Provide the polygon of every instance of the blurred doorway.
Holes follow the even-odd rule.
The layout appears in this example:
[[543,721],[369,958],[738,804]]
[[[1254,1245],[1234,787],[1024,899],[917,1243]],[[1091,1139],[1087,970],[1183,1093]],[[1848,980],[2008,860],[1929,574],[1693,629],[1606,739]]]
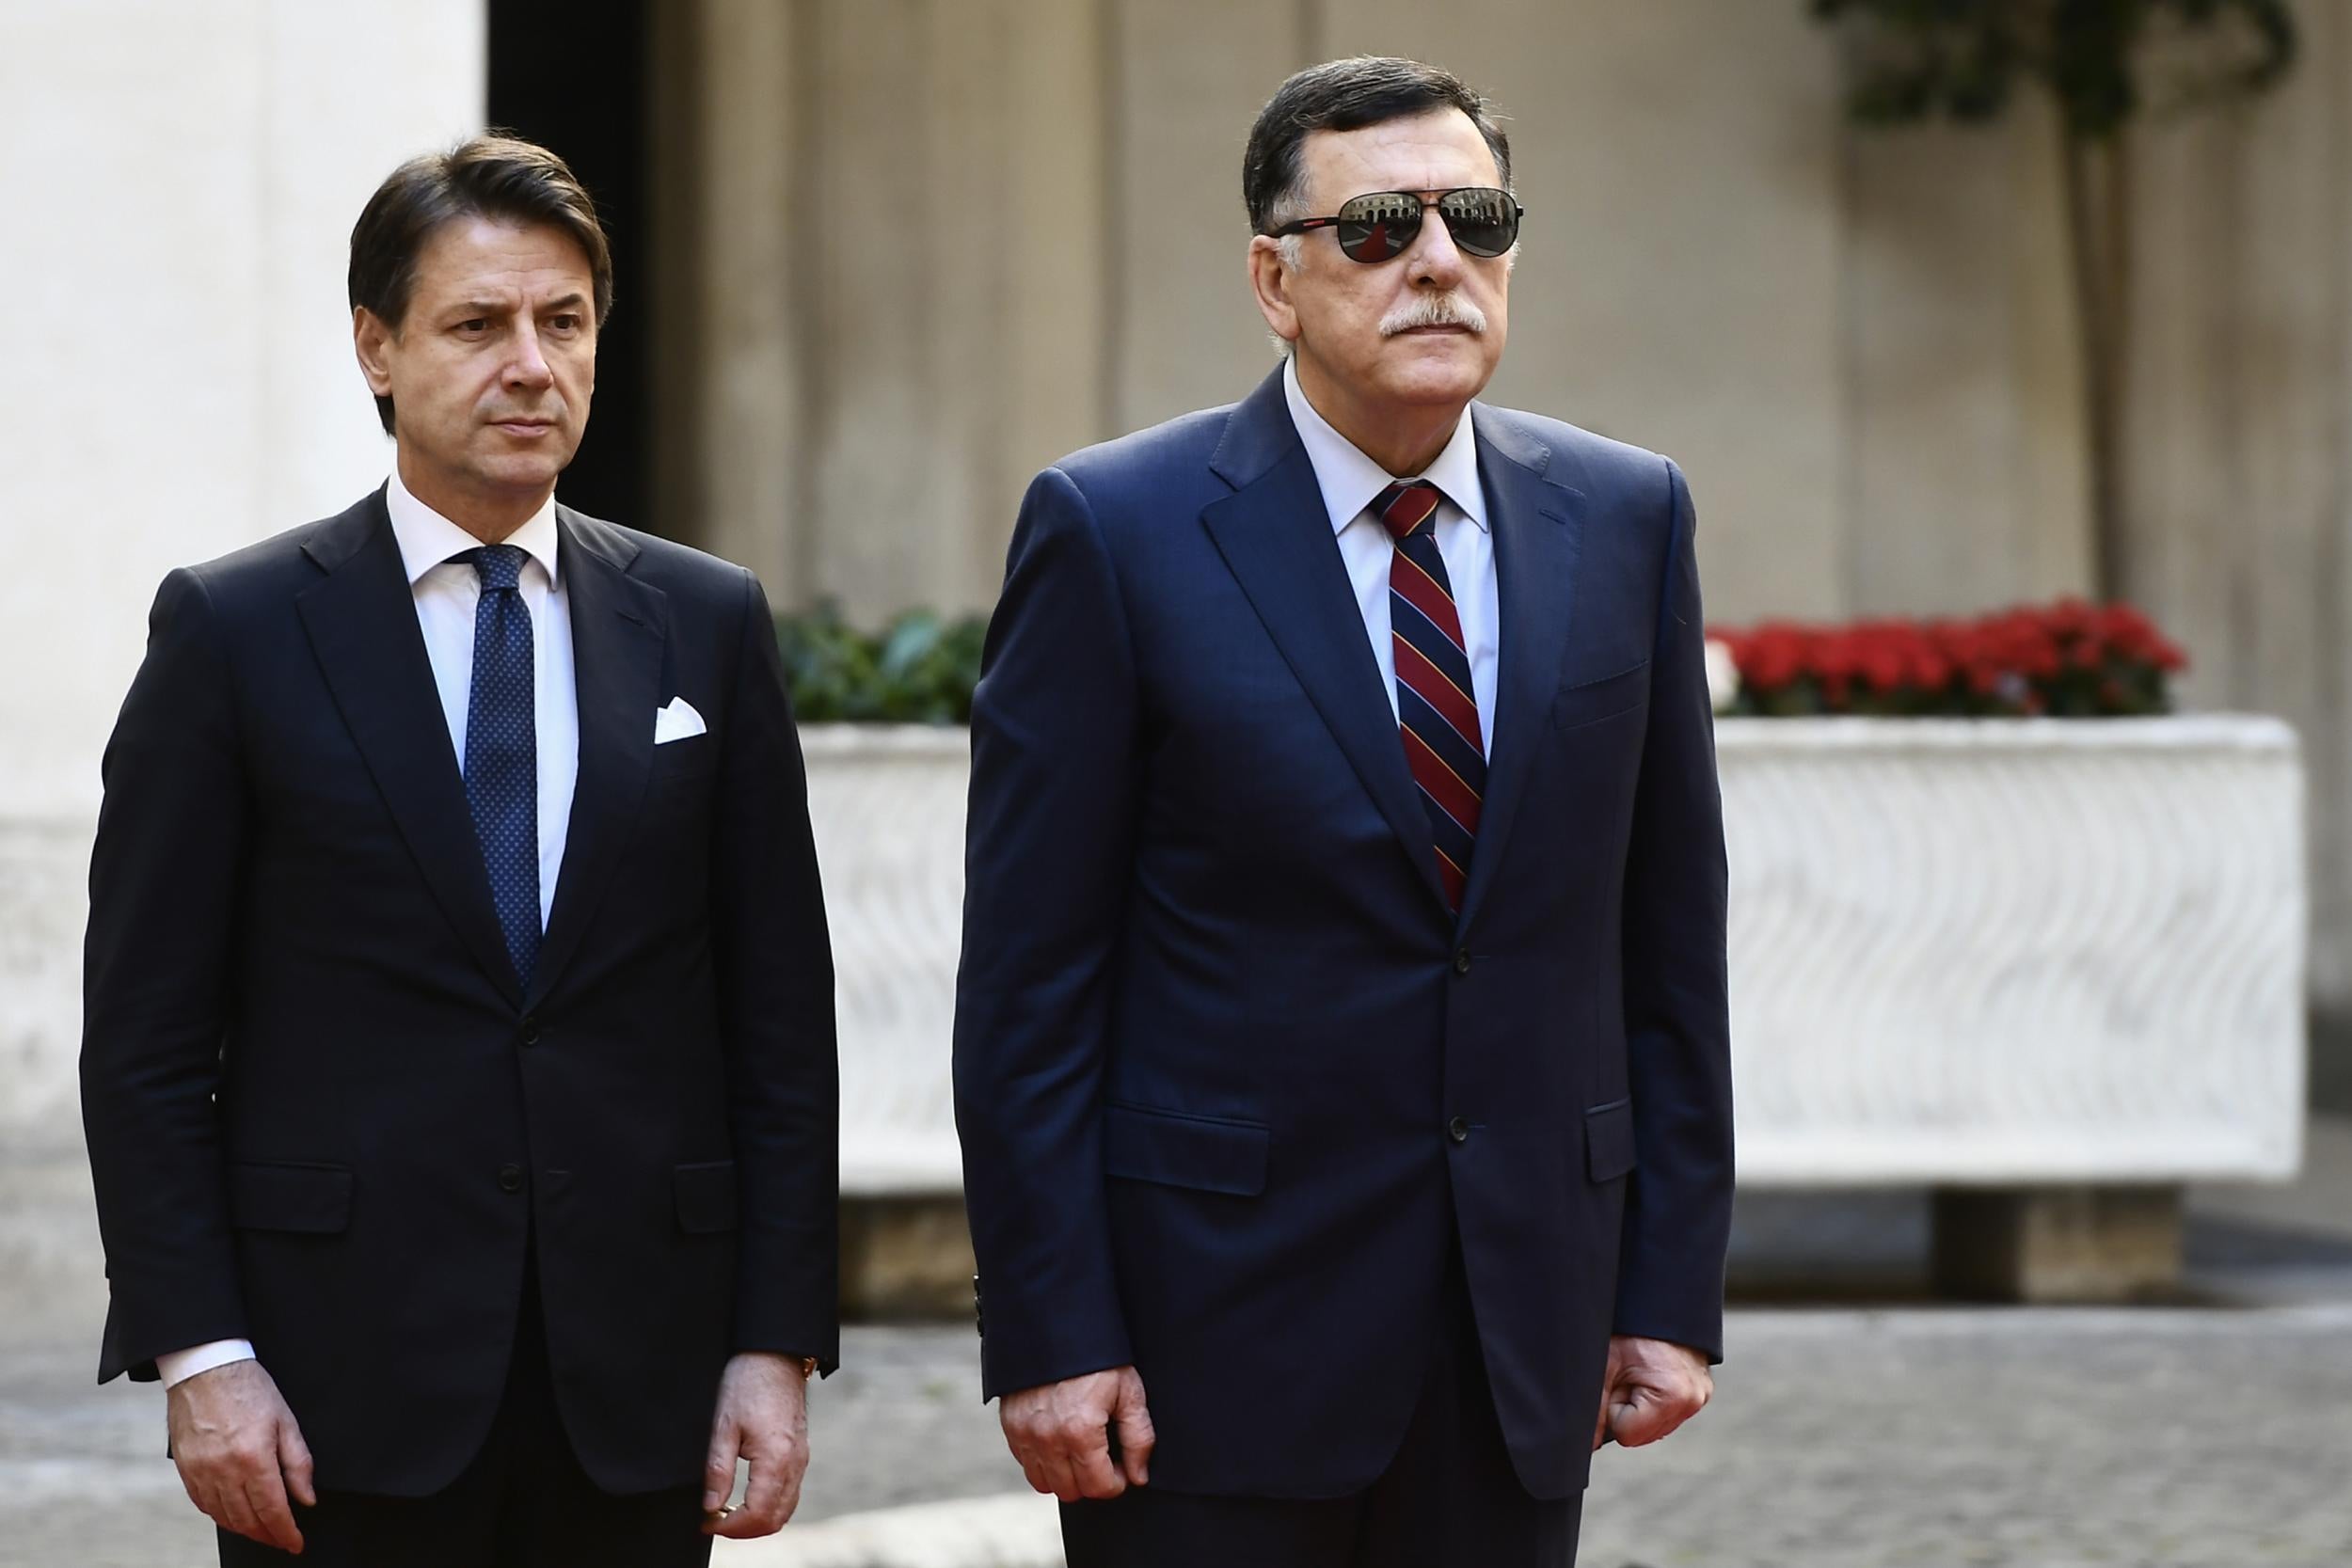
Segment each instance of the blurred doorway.
[[651,0],[489,0],[487,121],[553,149],[566,160],[593,195],[611,241],[617,299],[598,345],[596,388],[589,434],[558,488],[563,501],[595,516],[654,531],[666,531],[650,491],[651,404],[647,363],[652,320],[644,58]]

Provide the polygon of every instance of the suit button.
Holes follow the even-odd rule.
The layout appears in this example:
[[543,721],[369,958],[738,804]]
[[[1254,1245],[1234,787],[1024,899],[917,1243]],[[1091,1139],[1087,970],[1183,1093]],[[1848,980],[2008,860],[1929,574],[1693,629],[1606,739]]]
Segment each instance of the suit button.
[[1447,1134],[1452,1142],[1457,1145],[1467,1144],[1470,1131],[1470,1126],[1466,1117],[1456,1116],[1447,1124]]
[[526,1047],[537,1045],[541,1037],[540,1025],[534,1015],[526,1015],[521,1021],[518,1032],[518,1037],[521,1044]]
[[501,1167],[498,1177],[499,1185],[502,1191],[511,1194],[519,1193],[524,1187],[524,1173],[519,1165],[509,1164]]
[[1470,953],[1466,947],[1457,951],[1454,960],[1454,971],[1458,975],[1466,975],[1470,972],[1472,961]]

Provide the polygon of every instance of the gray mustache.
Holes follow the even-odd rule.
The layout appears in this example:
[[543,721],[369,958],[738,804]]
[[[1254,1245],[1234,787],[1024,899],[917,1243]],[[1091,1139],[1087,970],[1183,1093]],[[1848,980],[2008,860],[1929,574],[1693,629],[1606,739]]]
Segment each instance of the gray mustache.
[[1455,291],[1444,293],[1417,295],[1410,302],[1382,318],[1379,329],[1384,338],[1421,327],[1458,325],[1481,335],[1488,328],[1485,313]]

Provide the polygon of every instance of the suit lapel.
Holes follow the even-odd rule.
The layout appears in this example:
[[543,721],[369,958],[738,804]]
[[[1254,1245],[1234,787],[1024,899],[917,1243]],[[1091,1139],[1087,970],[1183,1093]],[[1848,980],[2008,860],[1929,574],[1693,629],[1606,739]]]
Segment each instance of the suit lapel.
[[660,689],[666,642],[666,595],[628,575],[639,548],[619,531],[559,505],[559,559],[571,622],[579,727],[579,769],[561,871],[526,1006],[535,1007],[551,990],[573,955],[612,876],[643,803],[652,765],[655,713],[663,701]]
[[1465,930],[1504,862],[1511,830],[1522,803],[1534,759],[1547,737],[1550,707],[1557,691],[1573,629],[1570,612],[1582,537],[1582,494],[1544,477],[1550,451],[1482,405],[1472,404],[1480,473],[1494,535],[1500,624],[1497,706],[1483,816],[1462,911]]
[[1234,410],[1211,465],[1236,491],[1202,510],[1201,521],[1289,666],[1392,830],[1434,898],[1444,899],[1436,873],[1429,825],[1406,760],[1402,741],[1309,457],[1291,422],[1279,371]]
[[326,575],[296,596],[298,611],[342,720],[437,902],[483,967],[513,1003],[521,1000],[516,976],[497,922],[485,870],[398,544],[380,491],[307,539],[303,549]]

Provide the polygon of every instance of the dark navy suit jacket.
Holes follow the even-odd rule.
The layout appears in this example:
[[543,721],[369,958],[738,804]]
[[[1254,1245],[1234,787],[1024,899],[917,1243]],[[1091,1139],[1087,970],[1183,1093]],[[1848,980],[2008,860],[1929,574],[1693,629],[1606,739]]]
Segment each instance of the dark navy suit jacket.
[[[692,550],[557,507],[578,685],[579,777],[550,921],[528,988],[507,956],[399,547],[379,490],[342,514],[167,578],[153,611],[149,650],[111,739],[91,874],[82,1073],[84,1116],[111,1284],[100,1376],[153,1377],[156,1354],[224,1338],[249,1338],[307,1435],[322,1489],[421,1497],[443,1488],[476,1453],[501,1404],[529,1251],[536,1258],[557,1404],[582,1465],[614,1493],[691,1484],[700,1477],[722,1366],[738,1350],[836,1357],[837,1096],[830,951],[795,729],[765,596],[748,572]],[[707,734],[656,746],[654,712],[681,696],[706,718]]]
[[1336,1496],[1370,1484],[1396,1450],[1416,1400],[1449,1249],[1457,1234],[1501,1421],[1523,1483],[1544,1497],[1582,1487],[1612,1332],[1677,1340],[1718,1357],[1732,1164],[1724,960],[1724,860],[1688,489],[1669,461],[1553,420],[1474,404],[1471,413],[1498,562],[1501,661],[1486,806],[1459,919],[1442,902],[1426,821],[1315,479],[1274,375],[1248,399],[1074,454],[1035,480],[1023,508],[975,705],[967,901],[955,1043],[958,1115],[983,1302],[984,1391],[991,1396],[1131,1362],[1140,1370],[1158,1435],[1152,1483],[1176,1490],[1279,1497]]

